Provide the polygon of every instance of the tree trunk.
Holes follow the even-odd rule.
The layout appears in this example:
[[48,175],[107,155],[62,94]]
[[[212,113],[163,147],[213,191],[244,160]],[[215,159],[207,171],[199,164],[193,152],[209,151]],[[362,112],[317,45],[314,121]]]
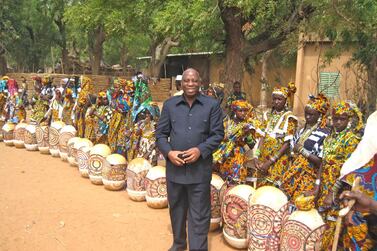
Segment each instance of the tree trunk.
[[377,109],[376,105],[377,101],[377,56],[375,55],[369,63],[368,67],[367,68],[368,81],[367,92],[367,112],[366,116],[368,116],[372,113]]
[[103,44],[105,40],[105,32],[102,24],[94,30],[92,34],[89,33],[88,39],[89,41],[89,47],[90,61],[92,70],[92,74],[96,75],[100,74],[100,69],[103,52]]
[[231,90],[233,82],[238,81],[242,83],[243,75],[243,70],[244,58],[242,53],[245,43],[242,30],[243,20],[239,9],[237,8],[224,7],[223,1],[219,1],[219,3],[221,14],[221,18],[223,22],[226,33],[225,50],[225,60],[224,73],[221,77],[220,81],[225,84],[225,94],[229,94]]
[[269,86],[267,77],[268,65],[268,60],[270,56],[272,51],[268,51],[262,56],[261,60],[262,66],[261,77],[260,81],[261,83],[260,102],[259,108],[263,109],[267,108],[267,94],[268,86]]
[[151,54],[151,61],[149,67],[150,72],[149,73],[151,77],[158,78],[162,66],[165,61],[166,57],[168,53],[171,48],[179,45],[179,42],[175,41],[175,39],[170,37],[164,39],[161,43],[156,42],[151,44],[150,48]]
[[65,73],[69,73],[70,71],[70,67],[71,69],[68,56],[68,50],[65,46],[64,48],[62,48],[61,52],[62,56],[61,59],[62,63],[61,68],[63,74]]
[[7,64],[5,56],[5,47],[4,49],[0,43],[0,76],[5,75],[7,72]]
[[126,70],[128,58],[128,53],[127,53],[128,51],[126,45],[123,44],[120,51],[120,64],[122,68],[122,73],[125,74],[126,74]]

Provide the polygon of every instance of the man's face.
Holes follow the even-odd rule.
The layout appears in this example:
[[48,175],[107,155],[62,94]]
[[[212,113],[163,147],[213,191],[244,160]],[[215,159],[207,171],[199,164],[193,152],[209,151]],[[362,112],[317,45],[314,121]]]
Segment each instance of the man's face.
[[182,79],[181,85],[185,96],[189,97],[193,97],[197,95],[199,93],[200,81],[197,72],[193,71],[186,71],[183,76]]

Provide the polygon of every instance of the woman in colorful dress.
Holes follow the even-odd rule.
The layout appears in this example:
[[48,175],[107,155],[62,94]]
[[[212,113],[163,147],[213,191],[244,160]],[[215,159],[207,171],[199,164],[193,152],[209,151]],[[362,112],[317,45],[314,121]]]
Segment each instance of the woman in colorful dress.
[[296,90],[294,83],[289,83],[288,87],[274,88],[272,95],[272,110],[264,115],[264,136],[259,143],[258,149],[255,155],[256,158],[255,165],[258,171],[255,176],[260,179],[259,186],[272,185],[280,187],[282,178],[289,165],[289,154],[290,142],[297,130],[298,120],[289,109],[289,99],[291,99]]
[[[345,162],[340,171],[340,176],[335,184],[333,188],[334,198],[342,190],[349,190],[357,177],[361,178],[357,193],[361,193],[372,200],[376,200],[377,196],[377,186],[375,180],[375,176],[377,172],[377,110],[368,118],[362,139],[355,150],[347,161]],[[344,249],[349,250],[377,250],[377,215],[370,214],[366,212],[359,211],[357,207],[353,210],[352,210],[346,218],[347,221],[343,229],[338,246],[338,250]]]
[[331,193],[335,184],[340,175],[340,171],[342,166],[356,148],[361,138],[357,135],[363,126],[362,115],[354,103],[342,101],[335,105],[332,110],[332,117],[333,129],[330,135],[324,140],[323,149],[324,152],[322,162],[315,184],[315,189],[308,193],[316,195],[317,200],[316,203],[318,209],[328,227],[325,231],[322,241],[322,250],[331,250],[339,207],[335,202],[334,199],[335,194]]
[[77,101],[77,102],[74,108],[75,116],[75,122],[77,130],[77,136],[83,138],[85,135],[85,118],[87,106],[89,100],[89,96],[93,91],[93,84],[91,79],[83,75],[80,79],[81,89],[78,96]]
[[44,98],[42,98],[42,80],[39,76],[35,76],[32,78],[34,81],[34,93],[31,99],[30,103],[32,107],[32,111],[31,120],[37,122],[38,124],[42,122],[44,120],[44,116],[48,110],[49,108],[49,103],[48,99]]
[[89,95],[86,106],[85,123],[85,138],[89,139],[93,144],[97,144],[96,140],[97,138],[96,131],[97,133],[98,127],[98,120],[96,116],[94,114],[96,111],[99,105],[96,101],[96,97],[92,95]]
[[245,183],[247,174],[247,167],[244,165],[247,159],[246,152],[246,145],[250,150],[254,147],[257,138],[261,136],[262,133],[259,128],[260,124],[254,119],[253,108],[251,104],[244,100],[237,100],[232,103],[231,107],[234,114],[233,118],[226,117],[224,120],[224,129],[225,135],[223,140],[218,149],[213,154],[213,161],[218,167],[220,174],[228,183],[235,184]]
[[102,91],[100,91],[97,98],[98,100],[97,102],[99,106],[97,110],[94,113],[98,120],[98,125],[96,134],[97,136],[96,143],[108,144],[108,137],[107,139],[109,128],[109,123],[111,119],[113,111],[112,110],[109,104],[107,97],[106,92]]
[[139,111],[137,112],[136,119],[131,138],[131,146],[128,152],[128,159],[131,160],[137,157],[141,157],[149,161],[153,167],[157,165],[158,150],[156,144],[155,131],[160,113],[159,108],[155,103],[149,102],[151,103],[145,103],[139,107]]
[[136,118],[136,114],[143,103],[147,104],[151,102],[152,98],[150,90],[147,82],[144,78],[143,74],[140,71],[138,75],[137,73],[137,78],[134,83],[134,91],[135,89],[133,100],[132,116],[132,120],[135,121]]
[[328,99],[323,94],[319,94],[317,97],[311,96],[309,101],[305,108],[305,127],[298,131],[291,142],[292,156],[292,162],[289,168],[284,175],[282,183],[282,188],[290,197],[292,202],[294,202],[298,196],[302,195],[305,192],[313,189],[322,160],[323,154],[323,143],[325,139],[329,134],[329,131],[326,126],[326,114],[330,106]]
[[73,125],[72,115],[72,111],[74,106],[74,102],[73,95],[72,97],[73,92],[71,88],[66,88],[64,94],[63,108],[62,115],[62,121],[67,125]]
[[114,80],[114,89],[112,99],[112,104],[113,114],[110,121],[109,126],[108,141],[111,149],[113,153],[118,153],[126,156],[128,141],[130,134],[129,130],[127,130],[129,121],[129,112],[132,107],[133,100],[131,95],[127,92],[129,83],[125,79]]
[[45,115],[45,119],[50,123],[63,120],[62,119],[63,103],[63,98],[61,93],[59,89],[55,89],[55,95],[53,99],[51,101],[49,109]]

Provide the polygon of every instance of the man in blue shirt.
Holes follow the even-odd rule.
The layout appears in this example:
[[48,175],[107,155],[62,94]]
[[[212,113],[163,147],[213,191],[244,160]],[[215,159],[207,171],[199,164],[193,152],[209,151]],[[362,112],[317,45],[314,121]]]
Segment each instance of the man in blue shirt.
[[182,95],[170,98],[164,104],[156,132],[157,146],[167,160],[167,183],[169,207],[174,240],[171,251],[185,250],[187,246],[186,237],[186,218],[188,222],[188,235],[190,250],[208,250],[208,243],[207,238],[210,222],[211,211],[210,196],[210,187],[212,163],[212,152],[218,147],[224,136],[224,131],[222,119],[222,111],[218,102],[213,98],[200,94],[199,89],[201,83],[199,74],[195,69],[189,68],[182,74]]

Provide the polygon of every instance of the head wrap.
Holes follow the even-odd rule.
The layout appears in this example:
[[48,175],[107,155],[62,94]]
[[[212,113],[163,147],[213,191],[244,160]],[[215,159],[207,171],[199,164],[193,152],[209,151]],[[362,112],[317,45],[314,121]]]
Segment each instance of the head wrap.
[[296,91],[296,87],[294,83],[293,82],[289,82],[287,86],[288,87],[275,87],[273,90],[272,94],[279,95],[281,95],[285,97],[286,98],[291,97]]
[[247,118],[251,118],[252,116],[252,112],[254,108],[253,107],[248,101],[242,100],[237,100],[232,102],[231,107],[232,111],[242,110],[246,110],[247,112]]
[[89,77],[83,76],[82,75],[80,79],[81,85],[81,89],[79,94],[79,98],[78,101],[80,105],[82,105],[86,104],[89,94],[91,94],[93,93],[93,89],[94,87],[92,81]]
[[330,103],[326,96],[324,94],[320,93],[317,97],[311,95],[310,97],[309,95],[309,100],[306,106],[307,107],[317,111],[320,113],[321,113],[321,122],[320,127],[322,127],[322,128],[326,126],[326,116],[325,116],[330,106]]
[[73,92],[72,89],[68,88],[65,90],[65,96],[72,96]]
[[3,75],[2,80],[9,80],[9,77],[8,76],[4,76]]
[[98,97],[105,98],[106,98],[106,92],[105,91],[101,91],[98,93]]
[[362,114],[357,106],[351,101],[342,101],[338,103],[333,107],[333,113],[337,115],[346,114],[351,118],[358,120],[354,126],[354,131],[358,132],[362,129],[363,125],[363,121]]
[[42,77],[44,78],[40,79],[43,81],[41,81],[43,85],[46,85],[50,83],[51,82],[51,78],[50,75],[46,75]]
[[152,102],[146,102],[142,104],[141,104],[139,108],[138,109],[135,114],[134,121],[135,121],[138,115],[139,114],[146,110],[148,110],[152,116],[153,119],[155,120],[160,117],[160,110],[157,104],[158,103]]

